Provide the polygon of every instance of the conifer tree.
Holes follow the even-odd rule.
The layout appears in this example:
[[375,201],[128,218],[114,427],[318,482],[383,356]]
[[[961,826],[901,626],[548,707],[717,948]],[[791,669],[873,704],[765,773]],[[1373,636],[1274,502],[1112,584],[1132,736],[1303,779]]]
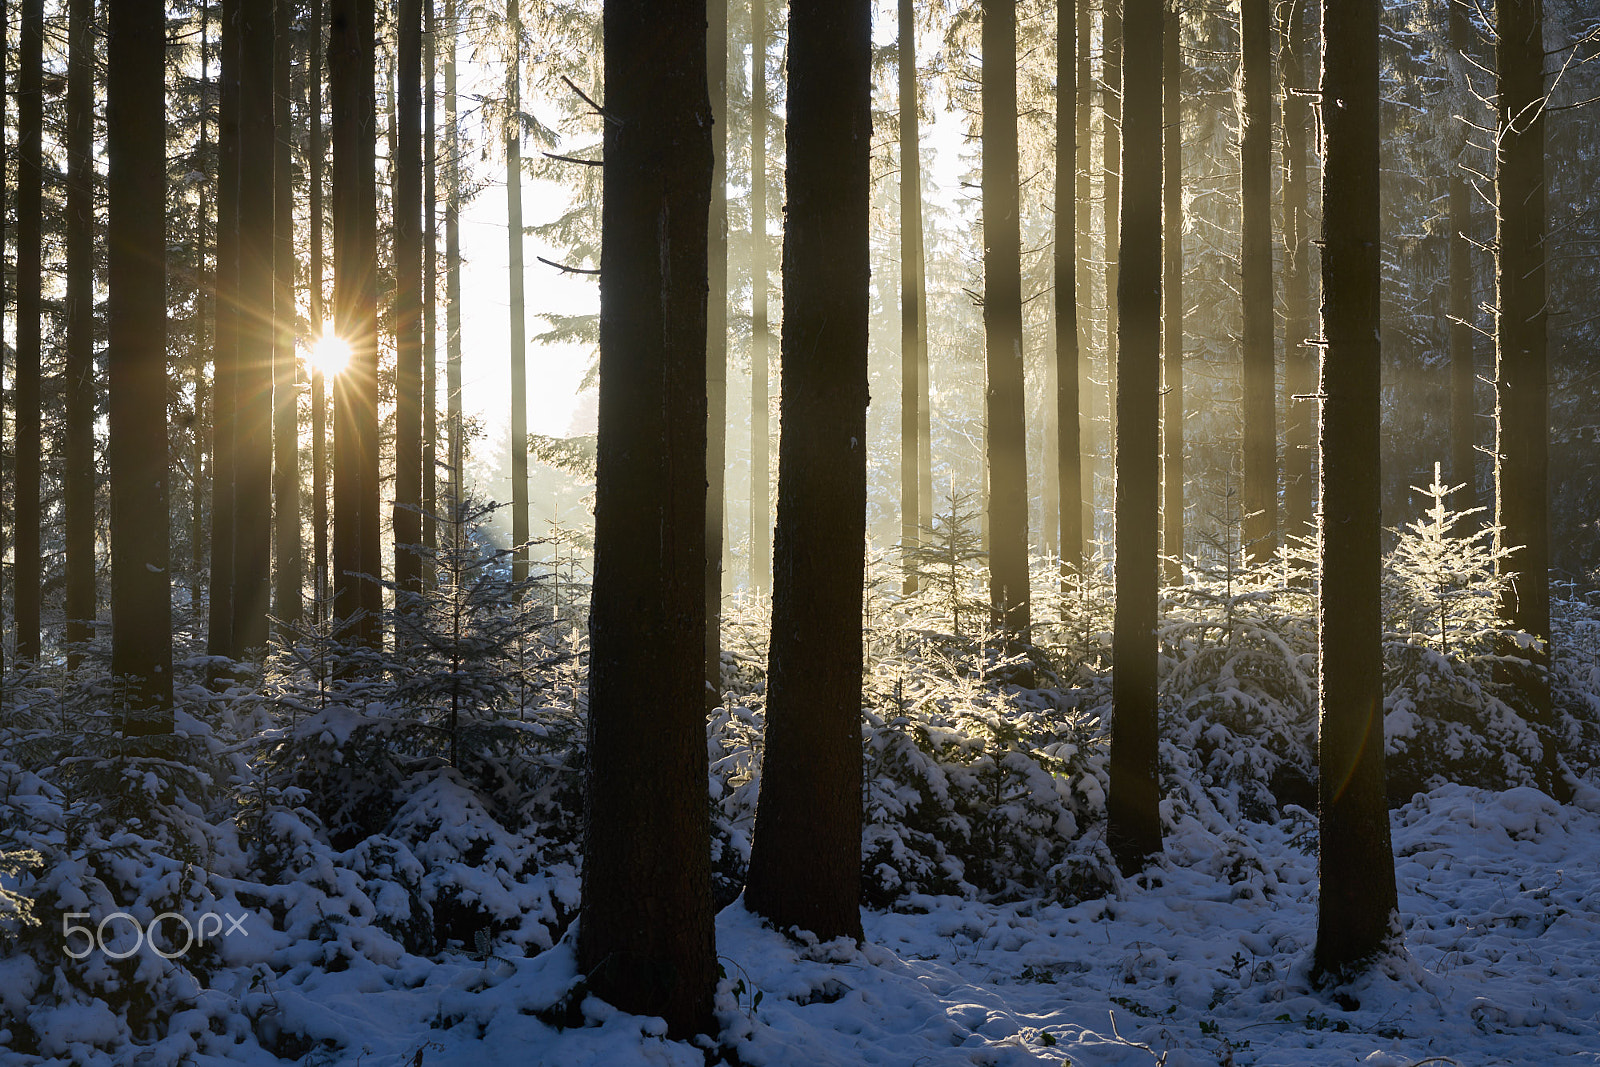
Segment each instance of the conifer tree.
[[1181,21],[1175,0],[1167,0],[1163,42],[1163,259],[1163,326],[1162,359],[1164,386],[1162,422],[1162,572],[1165,583],[1175,586],[1183,581],[1184,529],[1184,352],[1183,236],[1185,228],[1182,180],[1183,133],[1181,79]]
[[1056,75],[1055,234],[1054,251],[1056,344],[1054,353],[1057,460],[1058,549],[1063,577],[1080,572],[1083,564],[1082,464],[1081,460],[1079,367],[1083,342],[1078,310],[1078,219],[1075,181],[1079,166],[1076,120],[1078,101],[1076,20],[1078,4],[1088,0],[1066,0],[1057,6]]
[[17,77],[17,155],[15,201],[16,221],[16,334],[14,392],[15,415],[13,617],[16,658],[19,662],[34,662],[40,658],[41,561],[41,327],[43,279],[42,202],[43,162],[43,126],[42,87],[44,23],[44,0],[22,0]]
[[1310,198],[1307,163],[1310,122],[1305,71],[1307,7],[1305,0],[1293,0],[1279,7],[1283,19],[1280,31],[1280,72],[1282,85],[1284,262],[1283,267],[1285,339],[1284,344],[1285,411],[1283,476],[1284,532],[1287,537],[1310,537],[1314,532],[1313,496],[1315,487],[1313,468],[1316,446],[1316,367],[1310,335],[1312,331],[1310,282],[1312,246],[1309,238]]
[[1275,407],[1274,303],[1271,192],[1271,124],[1272,24],[1269,0],[1241,0],[1242,96],[1240,151],[1242,170],[1241,210],[1242,224],[1241,256],[1243,313],[1243,539],[1248,558],[1260,564],[1276,554],[1277,506],[1277,441]]
[[68,7],[67,194],[67,353],[65,459],[64,469],[66,573],[66,634],[68,670],[75,670],[82,661],[82,645],[92,637],[96,608],[94,419],[97,395],[93,338],[94,229],[93,114],[93,0],[72,0]]
[[272,431],[275,558],[274,617],[287,628],[297,624],[302,612],[303,554],[301,531],[298,390],[296,342],[299,320],[295,281],[296,269],[294,210],[295,183],[290,146],[294,137],[290,104],[290,78],[293,43],[290,0],[278,0],[273,5],[273,222],[272,227],[273,287],[273,427]]
[[421,113],[422,16],[420,0],[401,0],[397,8],[396,121],[392,150],[394,158],[394,208],[393,251],[396,275],[393,305],[396,356],[395,475],[393,526],[395,545],[395,581],[398,609],[411,610],[422,590],[421,524],[422,496],[422,269],[422,167],[420,133]]

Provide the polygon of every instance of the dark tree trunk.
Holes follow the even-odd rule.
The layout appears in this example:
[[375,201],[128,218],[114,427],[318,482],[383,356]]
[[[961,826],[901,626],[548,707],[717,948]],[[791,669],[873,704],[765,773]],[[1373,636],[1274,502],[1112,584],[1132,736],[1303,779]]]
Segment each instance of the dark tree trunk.
[[1284,172],[1283,176],[1285,363],[1284,532],[1287,537],[1311,538],[1316,532],[1314,507],[1316,434],[1316,367],[1312,337],[1310,273],[1312,249],[1309,239],[1310,197],[1307,169],[1309,116],[1304,65],[1307,19],[1304,0],[1294,0],[1282,8],[1284,20],[1281,33],[1280,71],[1283,88],[1282,108]]
[[14,389],[15,421],[13,601],[16,660],[33,663],[40,658],[41,574],[41,295],[43,283],[42,258],[42,122],[43,0],[22,0],[17,83],[16,252],[17,308]]
[[[900,180],[900,224],[901,468],[900,472],[901,552],[908,553],[921,541],[923,504],[920,498],[920,420],[928,387],[922,376],[927,357],[919,342],[926,335],[921,322],[924,263],[922,225],[919,95],[916,80],[916,35],[913,0],[898,0],[898,112],[901,167]],[[917,589],[916,570],[907,554],[903,590],[909,594]]]
[[279,0],[273,5],[274,21],[273,99],[275,128],[273,170],[274,175],[273,266],[274,279],[273,420],[273,457],[276,548],[275,618],[285,627],[294,627],[301,619],[304,560],[301,530],[297,357],[298,311],[295,289],[294,175],[291,160],[291,145],[294,135],[290,105],[290,75],[293,38],[290,0]]
[[76,670],[82,661],[84,645],[93,637],[96,610],[94,417],[96,404],[93,305],[94,276],[93,47],[93,0],[71,0],[69,5],[67,115],[66,307],[67,319],[65,461],[64,469],[66,576],[65,603],[68,671]]
[[511,53],[507,78],[509,117],[504,131],[507,157],[507,191],[510,339],[510,453],[512,512],[513,578],[519,582],[528,578],[529,511],[523,229],[521,198],[520,40],[521,24],[517,0],[507,0],[507,19],[511,35]]
[[713,125],[713,167],[708,236],[707,359],[707,501],[705,521],[706,555],[705,601],[707,618],[705,656],[708,709],[721,703],[721,609],[722,605],[726,474],[728,337],[728,206],[726,188],[728,136],[728,0],[707,0],[707,74]]
[[[198,634],[200,606],[203,600],[206,550],[204,505],[208,474],[206,445],[206,366],[210,343],[208,334],[209,318],[214,312],[207,259],[208,249],[208,227],[212,206],[209,186],[202,182],[198,190],[195,218],[195,292],[191,354],[191,368],[193,395],[190,462],[191,466],[190,521],[190,624]],[[204,171],[210,155],[208,122],[211,94],[210,65],[210,4],[203,1],[200,5],[200,102],[200,124],[198,144],[199,168]]]
[[337,619],[362,618],[355,632],[371,646],[381,643],[378,473],[376,265],[377,261],[375,169],[374,0],[332,0],[327,54],[333,143],[332,206],[335,330],[352,351],[348,367],[336,378],[334,390],[334,608]]
[[1323,5],[1323,99],[1343,106],[1323,106],[1324,154],[1323,330],[1327,345],[1322,365],[1321,475],[1322,527],[1319,636],[1321,725],[1319,734],[1320,900],[1314,962],[1320,972],[1336,975],[1363,964],[1381,950],[1395,923],[1396,895],[1384,774],[1380,570],[1380,381],[1379,0],[1345,0]]
[[[1473,230],[1472,191],[1468,178],[1466,154],[1470,143],[1469,128],[1463,123],[1457,161],[1450,171],[1447,200],[1450,216],[1449,272],[1451,439],[1451,482],[1463,485],[1451,500],[1454,508],[1464,511],[1478,507],[1476,460],[1477,406],[1475,400],[1476,378],[1473,320],[1475,316],[1473,273],[1469,235]],[[1454,88],[1458,100],[1471,100],[1471,88],[1465,65],[1471,34],[1466,5],[1458,3],[1449,4],[1450,49],[1455,53],[1451,64],[1456,73]]]
[[[428,559],[437,547],[437,410],[437,335],[438,271],[436,95],[437,61],[435,0],[422,0],[424,11],[424,67],[426,80],[423,95],[423,152],[424,196],[422,342],[422,542],[429,551]],[[424,562],[422,579],[424,589],[432,586],[434,569]]]
[[1013,0],[984,0],[982,37],[983,65],[982,94],[983,125],[982,188],[984,247],[984,314],[987,362],[986,422],[991,620],[1011,641],[1026,637],[1030,624],[1028,553],[1028,494],[1026,463],[1017,129],[1015,6]]
[[1107,811],[1109,843],[1121,870],[1130,875],[1161,849],[1157,745],[1157,614],[1160,471],[1159,421],[1161,306],[1163,0],[1125,0],[1128,21],[1142,30],[1126,38],[1121,169],[1125,184],[1121,201],[1120,276],[1116,292],[1118,345],[1115,523],[1116,539],[1113,702],[1114,712]]
[[[3,200],[0,200],[0,217],[6,221],[0,228],[0,250],[9,243],[12,232],[10,211],[14,198],[14,183],[6,182],[3,186]],[[5,272],[0,271],[0,321],[2,321],[9,306],[11,291],[10,279],[3,276]],[[0,91],[0,146],[4,141],[4,131],[7,127],[7,100],[11,93]],[[9,25],[5,0],[0,0],[0,25]],[[3,559],[5,547],[5,524],[0,520],[0,559]],[[0,673],[5,669],[5,641],[0,634]],[[5,384],[0,380],[0,416],[5,410]],[[0,567],[0,600],[3,600],[3,567]],[[0,83],[4,83],[4,67],[0,64]],[[6,361],[0,352],[0,370]]]
[[233,644],[237,656],[266,648],[271,585],[272,417],[274,336],[273,313],[274,273],[273,226],[274,212],[273,25],[271,4],[245,2],[239,7],[238,263],[234,481]]
[[422,334],[421,311],[422,267],[422,197],[421,122],[422,0],[401,0],[397,12],[396,127],[392,150],[394,158],[393,252],[396,281],[393,302],[393,325],[396,340],[395,491],[393,516],[396,610],[413,610],[421,593],[422,559],[417,548],[421,543],[422,473]]
[[770,515],[769,446],[769,344],[766,215],[766,131],[767,109],[766,62],[768,39],[766,0],[752,0],[751,209],[751,264],[752,286],[750,546],[750,585],[758,593],[769,588],[771,575],[772,524]]
[[764,758],[745,903],[780,929],[800,927],[825,940],[846,936],[860,941],[862,630],[866,488],[866,433],[869,288],[868,206],[871,135],[871,5],[864,0],[791,0],[789,27],[781,425],[773,603]]
[[1163,258],[1163,339],[1162,346],[1164,385],[1162,424],[1162,569],[1165,582],[1174,586],[1183,582],[1184,532],[1184,371],[1183,238],[1185,227],[1182,198],[1182,162],[1181,21],[1175,4],[1169,0],[1164,22],[1163,55]]
[[710,1027],[716,965],[711,905],[704,699],[705,583],[705,350],[706,262],[712,153],[705,57],[704,0],[608,0],[604,8],[605,106],[600,343],[600,394],[589,696],[589,780],[578,962],[595,994],[627,1012],[663,1016],[672,1035],[682,1037]]
[[235,659],[239,652],[233,638],[235,443],[239,316],[238,310],[240,237],[238,219],[240,110],[239,0],[222,0],[220,38],[221,56],[218,147],[216,269],[213,288],[215,315],[213,368],[211,550],[207,654]]
[[[308,97],[308,207],[310,219],[309,265],[311,274],[309,303],[312,331],[320,339],[326,328],[323,200],[324,148],[322,118],[322,53],[323,11],[322,0],[311,0],[309,12],[308,54],[306,77]],[[327,410],[324,373],[320,365],[314,365],[311,378],[314,560],[314,590],[319,618],[326,612],[329,591],[327,566],[328,562],[327,466],[325,421]]]
[[1242,396],[1243,418],[1243,541],[1248,560],[1262,564],[1275,556],[1278,512],[1277,493],[1277,445],[1275,407],[1274,300],[1271,193],[1272,20],[1269,0],[1241,0],[1243,104],[1241,118],[1241,256],[1243,311]]
[[1079,370],[1082,347],[1078,305],[1078,219],[1075,180],[1080,165],[1075,121],[1078,103],[1076,19],[1079,0],[1065,0],[1057,5],[1057,54],[1055,224],[1054,250],[1056,338],[1055,352],[1059,550],[1063,577],[1080,573],[1083,565],[1082,463],[1081,459]]
[[1077,262],[1084,265],[1085,284],[1079,308],[1079,319],[1081,324],[1078,375],[1080,408],[1088,425],[1087,440],[1080,434],[1082,495],[1081,517],[1082,547],[1086,558],[1090,553],[1089,542],[1094,539],[1099,444],[1094,412],[1099,404],[1092,400],[1094,383],[1088,338],[1093,319],[1091,315],[1093,286],[1088,279],[1088,266],[1092,261],[1092,110],[1093,90],[1091,52],[1092,21],[1090,0],[1080,0],[1077,6],[1077,142],[1080,148],[1076,174],[1075,197],[1078,217]]
[[172,732],[172,662],[168,514],[165,246],[165,213],[150,208],[165,202],[165,17],[161,0],[118,0],[108,6],[107,120],[108,192],[107,252],[109,387],[108,453],[111,481],[112,607],[112,670],[124,685],[125,732],[130,735]]
[[450,505],[453,512],[462,502],[464,455],[461,350],[460,227],[461,181],[460,157],[462,150],[458,118],[457,73],[458,24],[456,0],[445,0],[445,20],[448,45],[444,62],[444,96],[447,145],[445,223],[447,410],[447,446],[450,475]]
[[1552,700],[1549,674],[1551,629],[1549,599],[1547,309],[1545,252],[1544,95],[1543,0],[1497,0],[1495,11],[1499,110],[1496,167],[1497,248],[1495,513],[1497,546],[1514,550],[1497,565],[1507,581],[1499,608],[1506,625],[1539,640],[1537,648],[1506,648],[1505,653],[1527,660],[1527,667],[1509,672],[1521,702],[1539,729],[1543,741],[1542,784],[1545,789],[1566,792],[1558,768],[1552,725]]

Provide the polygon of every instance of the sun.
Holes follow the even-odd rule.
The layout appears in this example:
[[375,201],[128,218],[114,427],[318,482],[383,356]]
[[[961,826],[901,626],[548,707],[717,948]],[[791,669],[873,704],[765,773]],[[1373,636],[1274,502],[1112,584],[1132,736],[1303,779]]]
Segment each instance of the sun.
[[307,358],[311,368],[326,377],[335,377],[344,370],[350,361],[351,351],[349,343],[334,332],[333,322],[324,322],[322,333],[313,342]]

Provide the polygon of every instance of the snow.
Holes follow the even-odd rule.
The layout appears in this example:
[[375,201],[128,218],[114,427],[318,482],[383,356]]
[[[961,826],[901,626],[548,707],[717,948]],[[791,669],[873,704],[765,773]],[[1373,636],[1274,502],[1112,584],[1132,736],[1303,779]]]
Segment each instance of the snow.
[[[1437,1056],[1463,1064],[1600,1064],[1600,795],[1588,784],[1569,807],[1527,787],[1495,792],[1445,784],[1392,813],[1404,948],[1344,990],[1321,991],[1307,977],[1316,924],[1316,862],[1306,850],[1307,815],[1291,807],[1281,823],[1245,823],[1232,835],[1215,835],[1189,816],[1171,826],[1164,859],[1103,897],[1067,906],[1028,899],[995,905],[954,897],[910,896],[896,910],[865,913],[865,944],[799,942],[772,931],[736,901],[718,916],[717,1038],[746,1065],[851,1065],[1274,1064],[1399,1067]],[[433,960],[401,951],[358,914],[403,912],[404,904],[368,881],[368,897],[350,887],[338,922],[318,920],[340,896],[279,902],[281,918],[252,914],[250,937],[223,939],[227,962],[205,989],[191,988],[158,1042],[136,1044],[104,1004],[64,1003],[40,1010],[31,1023],[43,1035],[38,1056],[11,1052],[0,1031],[0,1063],[276,1063],[399,1064],[703,1065],[702,1047],[665,1039],[662,1021],[626,1015],[578,990],[573,925],[556,946],[528,957],[446,952]],[[31,959],[0,959],[0,1002],[41,978]],[[484,885],[486,900],[516,887]],[[245,910],[229,896],[217,910]]]

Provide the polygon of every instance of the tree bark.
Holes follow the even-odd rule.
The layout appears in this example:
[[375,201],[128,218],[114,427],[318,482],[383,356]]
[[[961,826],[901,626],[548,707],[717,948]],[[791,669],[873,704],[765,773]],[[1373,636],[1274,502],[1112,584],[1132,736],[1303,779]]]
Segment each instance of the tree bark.
[[161,0],[119,0],[108,6],[107,95],[108,216],[107,247],[109,390],[108,452],[111,480],[112,606],[112,671],[123,684],[124,731],[129,735],[172,732],[172,660],[168,514],[165,241],[165,212],[150,209],[165,202],[165,16]]
[[507,19],[512,37],[507,79],[507,92],[510,114],[504,131],[507,160],[507,191],[510,339],[510,453],[512,512],[513,579],[519,582],[527,579],[529,571],[529,515],[526,356],[523,232],[521,193],[520,50],[521,23],[517,0],[507,0]]
[[751,382],[750,585],[758,593],[770,588],[771,571],[772,523],[770,514],[769,445],[769,337],[766,250],[766,202],[767,194],[766,157],[767,83],[766,65],[768,38],[766,0],[752,0],[751,215],[752,331]]
[[1242,371],[1243,442],[1243,545],[1248,559],[1259,565],[1275,556],[1278,512],[1277,495],[1277,444],[1275,403],[1274,302],[1271,193],[1272,24],[1269,0],[1241,0],[1243,104],[1241,118],[1241,256],[1243,308]]
[[422,0],[401,0],[397,10],[397,92],[395,136],[391,149],[394,159],[393,252],[396,285],[393,300],[393,320],[396,344],[395,491],[393,518],[396,602],[397,611],[415,610],[422,590],[421,523],[422,493],[422,249],[421,69],[422,59]]
[[[320,339],[326,329],[324,243],[323,175],[325,163],[322,118],[323,97],[322,92],[323,64],[322,58],[323,12],[322,0],[311,0],[309,11],[308,55],[306,76],[309,114],[308,157],[308,204],[310,219],[310,297],[311,328]],[[328,543],[326,427],[327,404],[324,373],[320,365],[313,365],[311,378],[313,495],[314,587],[319,620],[324,616],[330,591],[328,580]]]
[[920,319],[924,264],[922,222],[919,97],[916,81],[916,33],[913,0],[898,0],[898,113],[901,168],[900,179],[900,223],[901,469],[900,473],[901,549],[905,557],[903,587],[906,594],[917,591],[916,571],[909,553],[921,540],[920,418],[928,386],[922,378],[926,357],[919,343],[923,335]]
[[462,396],[461,344],[460,231],[461,179],[460,159],[462,148],[458,117],[457,76],[458,23],[456,0],[445,0],[445,24],[449,42],[444,61],[444,96],[447,137],[445,230],[447,406],[447,446],[450,470],[450,500],[452,513],[462,502],[464,452]]
[[355,635],[374,647],[381,642],[378,469],[376,265],[377,261],[375,169],[374,0],[331,0],[327,58],[332,116],[332,222],[334,242],[334,315],[336,332],[351,348],[350,364],[334,381],[334,612],[340,620],[357,620]]
[[1309,109],[1303,93],[1307,88],[1304,66],[1307,19],[1304,0],[1294,0],[1282,8],[1284,20],[1281,32],[1280,69],[1283,87],[1284,310],[1285,314],[1285,372],[1284,515],[1283,531],[1286,537],[1312,538],[1316,532],[1314,507],[1316,436],[1316,367],[1312,337],[1310,272],[1312,251],[1309,239],[1310,197],[1308,174]]
[[987,366],[986,417],[991,622],[1011,641],[1026,638],[1030,625],[1030,610],[1023,342],[1021,306],[1019,192],[1018,176],[1015,6],[1013,0],[984,0],[982,39],[983,61],[982,98],[983,121],[982,188],[984,247],[984,314]]
[[1056,337],[1055,351],[1056,381],[1057,464],[1059,549],[1063,578],[1081,573],[1083,565],[1083,500],[1080,416],[1080,365],[1083,340],[1079,317],[1077,274],[1079,259],[1076,177],[1080,166],[1076,113],[1078,109],[1077,50],[1076,22],[1079,0],[1065,0],[1057,5],[1055,240],[1054,249]]
[[598,448],[589,694],[589,782],[578,959],[594,993],[627,1012],[662,1016],[676,1038],[709,1028],[716,967],[711,908],[704,697],[706,263],[712,154],[705,56],[704,0],[608,0],[604,7],[605,101]]
[[[436,45],[436,0],[422,0],[424,11],[423,27],[425,84],[423,92],[423,152],[424,196],[422,340],[422,541],[431,560],[437,545],[437,445],[438,439],[437,364],[438,250],[436,101],[437,58]],[[434,568],[424,562],[422,578],[423,589],[432,587]]]
[[1157,612],[1160,473],[1159,416],[1161,324],[1162,102],[1164,21],[1161,0],[1126,0],[1126,16],[1141,31],[1126,38],[1121,170],[1124,178],[1119,246],[1122,263],[1116,292],[1118,341],[1115,521],[1116,550],[1113,650],[1113,719],[1107,811],[1109,843],[1121,870],[1130,875],[1161,849],[1157,744]]
[[724,531],[726,507],[728,326],[728,203],[727,196],[728,104],[728,0],[706,0],[708,87],[712,112],[713,163],[708,238],[707,368],[707,501],[705,521],[706,557],[705,597],[707,618],[705,652],[707,708],[715,708],[721,701],[721,619],[724,555]]
[[42,142],[43,0],[22,0],[17,81],[16,255],[17,307],[14,389],[15,421],[14,443],[15,453],[13,585],[13,621],[16,660],[20,663],[37,662],[41,654],[41,397],[42,187],[43,173]]
[[866,433],[869,290],[868,206],[871,135],[871,5],[865,0],[791,0],[789,26],[781,425],[773,606],[763,767],[745,903],[780,929],[800,927],[825,940],[846,936],[860,941],[862,630],[866,489]]
[[290,149],[294,134],[290,104],[290,75],[293,38],[290,0],[279,0],[273,5],[274,23],[273,93],[275,133],[273,145],[274,211],[272,234],[274,287],[273,410],[273,494],[275,506],[276,560],[274,602],[276,620],[285,628],[293,628],[301,619],[304,562],[301,526],[297,355],[296,348],[299,315],[295,289],[294,177]]
[[211,549],[207,651],[210,656],[236,658],[240,652],[233,639],[234,569],[235,436],[239,321],[238,305],[240,236],[238,219],[240,110],[239,0],[222,0],[220,38],[220,79],[218,153],[216,266],[214,285],[215,318],[213,368]]
[[1380,343],[1379,0],[1343,0],[1323,7],[1322,123],[1324,132],[1323,355],[1320,471],[1322,511],[1319,635],[1321,724],[1319,734],[1320,897],[1314,963],[1319,971],[1333,976],[1363,965],[1381,950],[1395,924],[1396,894],[1384,772],[1381,587],[1380,416],[1381,358]]
[[1536,647],[1502,650],[1527,661],[1527,668],[1510,672],[1520,701],[1542,735],[1542,787],[1564,794],[1556,756],[1549,673],[1551,629],[1549,600],[1547,306],[1545,250],[1544,97],[1543,0],[1498,0],[1495,6],[1499,105],[1495,188],[1497,221],[1496,388],[1496,545],[1514,551],[1496,564],[1506,582],[1499,609],[1506,625],[1538,640]]
[[[1470,237],[1474,224],[1466,154],[1470,143],[1469,128],[1463,123],[1457,161],[1450,171],[1448,190],[1450,225],[1448,298],[1450,320],[1451,482],[1463,485],[1452,498],[1452,506],[1462,512],[1478,507],[1476,464],[1477,405],[1475,400],[1476,380],[1473,320],[1475,315]],[[1454,88],[1458,100],[1471,100],[1471,89],[1466,67],[1471,31],[1465,4],[1449,4],[1450,47],[1453,52]]]
[[1095,393],[1089,334],[1093,322],[1092,309],[1093,285],[1088,282],[1088,265],[1092,260],[1092,110],[1093,90],[1091,52],[1092,21],[1090,0],[1080,0],[1077,6],[1077,142],[1080,147],[1075,186],[1078,219],[1077,262],[1084,265],[1085,286],[1079,301],[1080,341],[1078,372],[1080,406],[1089,425],[1087,433],[1080,435],[1082,492],[1081,523],[1084,557],[1091,556],[1090,543],[1095,535],[1096,507],[1096,482],[1098,475],[1099,432],[1094,419],[1099,402],[1090,399]]
[[[1123,0],[1102,0],[1103,195],[1104,264],[1106,311],[1105,347],[1107,412],[1106,443],[1110,469],[1115,471],[1118,324],[1117,309],[1120,208],[1122,95],[1123,89],[1122,58],[1124,43]],[[1115,544],[1115,509],[1113,505],[1103,536]]]
[[68,171],[66,216],[67,292],[66,412],[64,482],[66,568],[65,610],[68,671],[75,671],[82,662],[84,646],[93,638],[96,607],[94,419],[96,404],[93,304],[94,277],[93,44],[93,0],[71,0],[68,7],[67,166]]

